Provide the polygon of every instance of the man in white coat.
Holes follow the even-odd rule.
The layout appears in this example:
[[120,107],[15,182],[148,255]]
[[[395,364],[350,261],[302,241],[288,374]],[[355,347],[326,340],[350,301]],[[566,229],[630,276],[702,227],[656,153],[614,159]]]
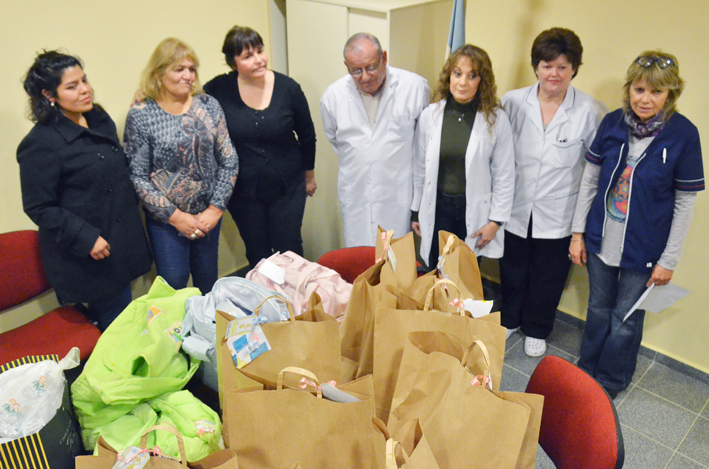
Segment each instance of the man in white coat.
[[413,73],[387,65],[387,52],[383,51],[377,38],[367,33],[359,33],[349,38],[344,49],[344,60],[349,73],[327,88],[320,101],[322,119],[325,132],[339,158],[338,191],[343,221],[346,246],[374,246],[378,224],[387,229],[394,229],[397,236],[402,236],[410,230],[414,133],[420,113],[429,103],[430,89],[425,79]]

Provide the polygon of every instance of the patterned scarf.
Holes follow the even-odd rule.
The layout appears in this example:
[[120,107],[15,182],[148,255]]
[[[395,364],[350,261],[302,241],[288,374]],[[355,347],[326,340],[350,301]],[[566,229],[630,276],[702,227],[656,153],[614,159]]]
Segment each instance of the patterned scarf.
[[645,123],[641,122],[638,116],[632,111],[627,111],[624,116],[625,121],[629,128],[632,135],[637,138],[641,139],[650,136],[656,136],[662,129],[665,126],[666,122],[663,117],[663,111],[659,112]]

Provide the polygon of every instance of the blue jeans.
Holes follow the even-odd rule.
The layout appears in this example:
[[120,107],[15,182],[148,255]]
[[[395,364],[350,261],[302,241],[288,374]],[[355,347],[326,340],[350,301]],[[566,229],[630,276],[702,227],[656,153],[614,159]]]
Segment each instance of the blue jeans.
[[90,303],[87,306],[87,317],[91,320],[97,322],[97,326],[101,332],[104,332],[117,316],[129,305],[132,300],[132,294],[130,284],[121,291],[112,297],[104,300]]
[[578,366],[591,375],[609,391],[621,391],[629,386],[637,364],[637,357],[642,338],[645,310],[637,310],[623,323],[623,318],[645,290],[652,272],[640,272],[618,267],[607,266],[596,254],[589,253],[587,262],[590,292],[587,319],[582,341]]
[[146,227],[152,247],[157,268],[158,275],[164,278],[170,286],[176,289],[186,288],[191,273],[194,286],[198,288],[204,294],[210,292],[218,277],[218,249],[221,221],[204,237],[193,241],[181,234],[172,226],[155,220],[146,215]]

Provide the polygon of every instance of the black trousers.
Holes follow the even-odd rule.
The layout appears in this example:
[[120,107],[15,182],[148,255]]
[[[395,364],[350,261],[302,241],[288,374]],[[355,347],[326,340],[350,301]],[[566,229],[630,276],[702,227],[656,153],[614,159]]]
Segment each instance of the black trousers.
[[303,257],[303,250],[301,233],[302,223],[307,195],[304,177],[302,182],[286,191],[285,195],[271,202],[266,202],[236,196],[232,197],[228,204],[228,209],[234,220],[245,245],[247,258],[252,269],[261,259],[270,257],[274,252],[280,252],[291,251]]
[[438,231],[443,230],[454,234],[463,241],[465,241],[467,234],[466,220],[465,216],[466,208],[466,203],[465,194],[452,196],[443,194],[440,190],[437,194],[435,218],[432,242],[428,262],[428,267],[429,271],[434,269],[438,263],[439,251],[439,244]]
[[571,265],[568,255],[570,236],[559,239],[547,239],[531,238],[531,218],[527,238],[522,238],[509,232],[505,232],[504,255],[500,260],[501,287],[502,299],[501,322],[504,327],[511,328],[521,327],[525,335],[533,338],[546,339],[552,331],[557,308],[563,292]]

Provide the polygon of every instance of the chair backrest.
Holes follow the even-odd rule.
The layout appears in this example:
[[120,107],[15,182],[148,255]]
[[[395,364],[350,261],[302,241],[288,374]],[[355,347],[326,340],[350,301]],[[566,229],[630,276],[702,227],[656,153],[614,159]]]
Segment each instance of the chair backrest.
[[331,251],[320,257],[317,263],[336,271],[343,279],[349,283],[353,283],[356,278],[362,273],[375,264],[375,248],[368,246],[343,248]]
[[18,305],[35,297],[49,289],[42,262],[37,231],[33,230],[25,230],[0,234],[0,311]]
[[526,392],[545,396],[539,440],[540,444],[557,468],[564,469],[584,468],[607,469],[621,468],[624,461],[624,444],[620,425],[615,407],[611,399],[603,388],[595,379],[573,364],[559,357],[550,355],[543,358],[530,378]]

